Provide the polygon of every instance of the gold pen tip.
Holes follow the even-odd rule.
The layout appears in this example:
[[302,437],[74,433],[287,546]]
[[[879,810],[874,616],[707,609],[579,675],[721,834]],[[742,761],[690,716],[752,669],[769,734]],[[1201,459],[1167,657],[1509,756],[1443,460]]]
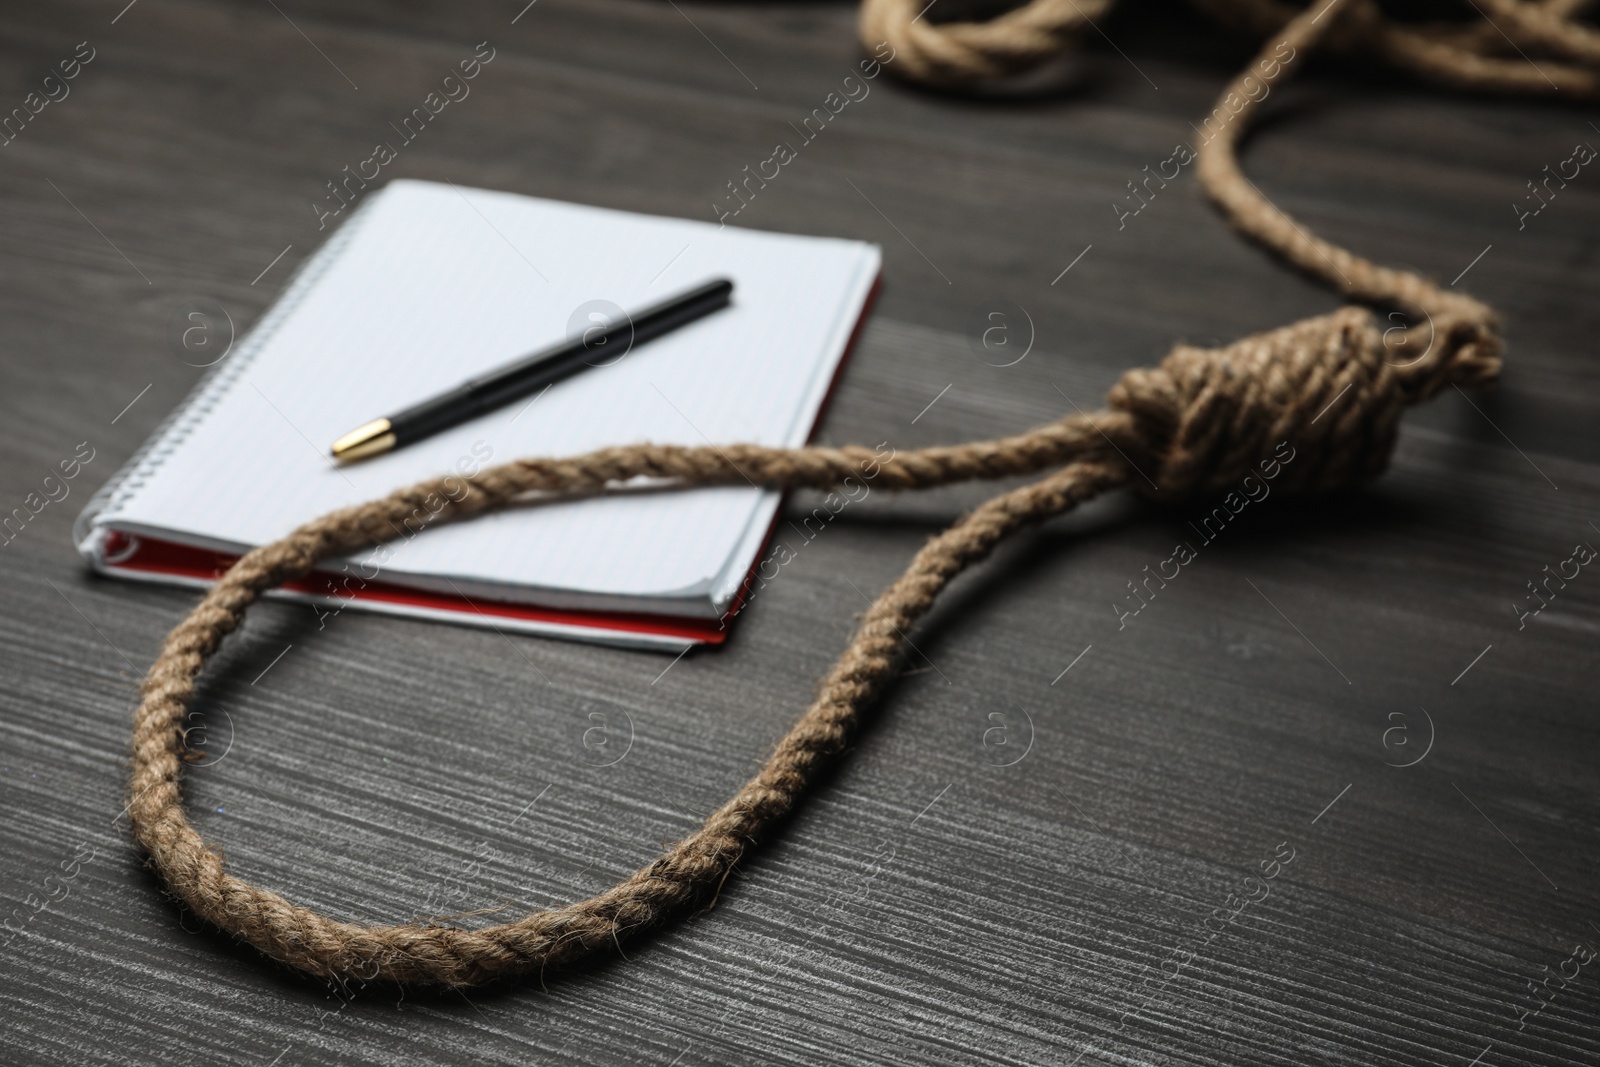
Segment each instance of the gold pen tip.
[[331,451],[335,460],[342,462],[354,461],[386,452],[395,446],[396,438],[388,418],[379,418],[361,426],[341,437],[332,444]]

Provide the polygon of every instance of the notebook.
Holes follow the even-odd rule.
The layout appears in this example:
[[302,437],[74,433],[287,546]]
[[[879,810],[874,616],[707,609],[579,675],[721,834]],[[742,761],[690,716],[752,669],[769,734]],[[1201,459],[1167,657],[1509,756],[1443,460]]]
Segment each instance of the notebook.
[[[74,530],[79,549],[98,571],[121,578],[206,585],[241,554],[333,509],[366,501],[426,477],[473,470],[525,456],[562,456],[627,443],[802,445],[807,441],[875,291],[882,256],[878,246],[854,241],[761,232],[407,179],[374,191],[294,277],[284,294],[88,505]],[[670,492],[631,491],[545,506],[516,508],[458,524],[440,524],[392,544],[387,559],[373,552],[325,566],[279,594],[315,602],[323,626],[344,610],[371,610],[542,634],[669,649],[722,641],[778,513],[782,494],[746,485]],[[355,425],[414,403],[582,330],[598,300],[631,312],[719,275],[735,282],[732,305],[519,402],[402,449],[361,463],[334,466],[327,445]]]

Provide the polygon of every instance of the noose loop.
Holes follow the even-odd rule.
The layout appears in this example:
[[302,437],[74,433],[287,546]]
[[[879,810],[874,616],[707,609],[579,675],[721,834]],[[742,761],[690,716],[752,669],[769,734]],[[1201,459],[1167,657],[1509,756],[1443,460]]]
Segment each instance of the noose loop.
[[[169,889],[200,916],[293,967],[320,976],[451,986],[481,983],[575,960],[710,901],[739,858],[796,805],[819,770],[838,755],[899,667],[905,639],[949,581],[1013,533],[1117,487],[1152,480],[1163,494],[1202,491],[1231,484],[1282,440],[1297,450],[1287,483],[1308,489],[1350,484],[1376,475],[1387,463],[1401,410],[1449,384],[1481,384],[1496,376],[1501,345],[1494,315],[1485,305],[1408,273],[1381,268],[1312,235],[1268,202],[1239,171],[1235,151],[1256,104],[1232,105],[1238,80],[1222,98],[1231,119],[1200,149],[1199,174],[1209,194],[1241,230],[1358,301],[1403,309],[1427,322],[1386,332],[1365,308],[1349,307],[1211,350],[1180,345],[1156,368],[1129,371],[1110,393],[1108,410],[1071,416],[1012,437],[912,451],[885,458],[862,447],[781,449],[735,444],[719,448],[637,445],[566,458],[521,460],[482,471],[462,495],[454,478],[436,479],[324,516],[239,559],[167,638],[144,683],[134,726],[129,815],[135,838]],[[930,540],[872,605],[811,703],[754,777],[694,832],[646,866],[593,898],[475,931],[436,924],[366,925],[336,920],[226,873],[221,855],[190,825],[180,798],[184,721],[203,667],[261,593],[309,573],[316,563],[392,539],[419,505],[459,521],[531,499],[599,491],[643,475],[680,487],[751,482],[768,488],[832,488],[863,474],[888,488],[911,489],[1031,474],[1039,479],[995,496]],[[916,0],[865,0],[862,23],[870,44],[887,38],[898,49],[897,70],[929,82],[967,82],[1015,73],[1056,53],[1110,0],[1037,0],[990,23],[935,26],[917,17]],[[1297,14],[1272,0],[1203,0],[1271,36],[1263,58],[1286,42],[1298,55],[1326,36],[1340,48],[1367,47],[1428,77],[1471,77],[1479,87],[1519,87],[1487,34],[1467,25],[1429,34],[1388,24],[1368,0],[1327,1]],[[1571,29],[1572,0],[1484,0],[1496,13],[1517,10],[1510,34],[1562,62],[1543,66],[1567,89],[1595,84],[1590,71],[1570,64],[1593,58],[1590,38]]]

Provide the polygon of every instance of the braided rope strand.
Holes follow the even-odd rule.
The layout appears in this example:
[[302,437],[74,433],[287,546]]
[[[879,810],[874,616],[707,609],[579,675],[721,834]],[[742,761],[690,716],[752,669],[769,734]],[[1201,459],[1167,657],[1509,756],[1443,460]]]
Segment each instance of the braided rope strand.
[[[490,468],[466,484],[440,477],[322,517],[242,557],[169,635],[146,679],[134,720],[129,814],[135,840],[168,888],[200,916],[293,968],[318,976],[457,987],[478,984],[573,961],[708,903],[739,859],[797,805],[820,769],[837,758],[900,668],[907,637],[951,580],[1014,533],[1119,487],[1153,483],[1163,495],[1202,491],[1236,482],[1281,440],[1306,457],[1284,472],[1286,483],[1302,490],[1344,485],[1375,477],[1388,462],[1401,412],[1447,385],[1492,382],[1500,367],[1499,327],[1491,308],[1411,274],[1382,268],[1312,235],[1269,202],[1238,170],[1237,145],[1256,109],[1247,104],[1201,150],[1198,172],[1207,191],[1240,230],[1348,295],[1424,315],[1431,323],[1424,355],[1400,364],[1390,358],[1418,337],[1387,338],[1368,310],[1352,306],[1210,350],[1178,345],[1158,367],[1128,371],[1111,391],[1106,410],[1071,415],[1019,435],[882,456],[861,446],[784,449],[745,444],[701,448],[660,445],[619,446],[567,458],[529,458]],[[184,722],[203,668],[261,593],[310,573],[319,562],[395,539],[419,506],[450,522],[521,504],[550,504],[646,478],[669,487],[749,483],[770,489],[830,489],[863,475],[890,489],[922,489],[964,481],[1039,476],[993,497],[928,541],[901,576],[874,600],[808,707],[751,779],[695,831],[623,881],[589,899],[475,931],[437,924],[366,925],[337,920],[232,876],[185,815],[180,791]],[[888,35],[915,60],[903,68],[930,82],[993,78],[1047,57],[1111,0],[1038,0],[992,23],[931,26],[901,0],[865,0],[862,27]],[[1437,51],[1435,66],[1399,55],[1383,34],[1414,33],[1383,22],[1368,0],[1331,0],[1296,15],[1271,0],[1207,0],[1307,51],[1325,39],[1343,48],[1364,47],[1432,77],[1439,62],[1459,71],[1498,59],[1487,35],[1457,28],[1425,38]],[[1563,29],[1578,0],[1535,0],[1522,6],[1518,34],[1569,57],[1588,58],[1589,38]],[[1486,0],[1496,12],[1519,0]],[[1505,87],[1486,74],[1479,84]]]

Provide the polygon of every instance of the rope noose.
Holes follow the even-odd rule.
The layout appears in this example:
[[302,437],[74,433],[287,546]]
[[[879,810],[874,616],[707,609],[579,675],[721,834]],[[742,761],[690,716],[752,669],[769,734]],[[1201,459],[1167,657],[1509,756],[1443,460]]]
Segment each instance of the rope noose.
[[[949,581],[1013,533],[1117,487],[1153,481],[1165,495],[1234,485],[1281,441],[1305,458],[1284,469],[1287,482],[1305,490],[1345,485],[1373,477],[1387,465],[1401,410],[1449,384],[1480,385],[1497,376],[1501,345],[1495,315],[1485,305],[1405,272],[1384,269],[1313,236],[1273,207],[1239,171],[1235,149],[1256,108],[1239,77],[1222,96],[1233,117],[1200,149],[1197,170],[1205,189],[1239,229],[1352,298],[1406,311],[1423,322],[1382,332],[1370,311],[1354,306],[1209,350],[1179,345],[1157,368],[1131,370],[1112,389],[1107,410],[1070,416],[1016,436],[881,456],[861,446],[807,448],[627,446],[561,459],[525,459],[484,470],[462,495],[454,479],[437,478],[317,519],[241,558],[168,636],[144,683],[134,725],[129,814],[134,837],[169,890],[198,915],[286,964],[317,976],[448,986],[472,985],[570,962],[711,901],[736,862],[796,805],[819,770],[840,753],[883,688],[898,674],[904,640]],[[180,794],[184,721],[203,666],[262,593],[308,574],[320,561],[386,542],[420,506],[443,499],[442,519],[468,519],[529,498],[599,491],[642,475],[682,487],[750,483],[774,489],[829,489],[875,468],[874,484],[902,490],[1042,473],[1040,479],[992,498],[930,540],[871,606],[812,702],[756,775],[698,829],[647,866],[593,898],[475,931],[437,924],[366,925],[339,921],[234,877],[187,819]],[[1506,40],[1479,24],[1424,28],[1394,24],[1369,0],[1324,0],[1299,14],[1273,0],[1198,0],[1268,40],[1261,59],[1319,45],[1369,52],[1425,77],[1477,88],[1547,91],[1499,53]],[[1111,0],[1036,0],[989,23],[936,25],[916,16],[925,0],[865,0],[861,30],[870,47],[886,39],[896,48],[895,68],[915,81],[959,85],[1017,74],[1058,54]],[[1565,93],[1593,92],[1598,35],[1567,20],[1582,0],[1482,0],[1517,46],[1556,57],[1539,68]],[[1294,63],[1280,63],[1270,81],[1286,79]],[[1246,73],[1262,78],[1260,59]]]

